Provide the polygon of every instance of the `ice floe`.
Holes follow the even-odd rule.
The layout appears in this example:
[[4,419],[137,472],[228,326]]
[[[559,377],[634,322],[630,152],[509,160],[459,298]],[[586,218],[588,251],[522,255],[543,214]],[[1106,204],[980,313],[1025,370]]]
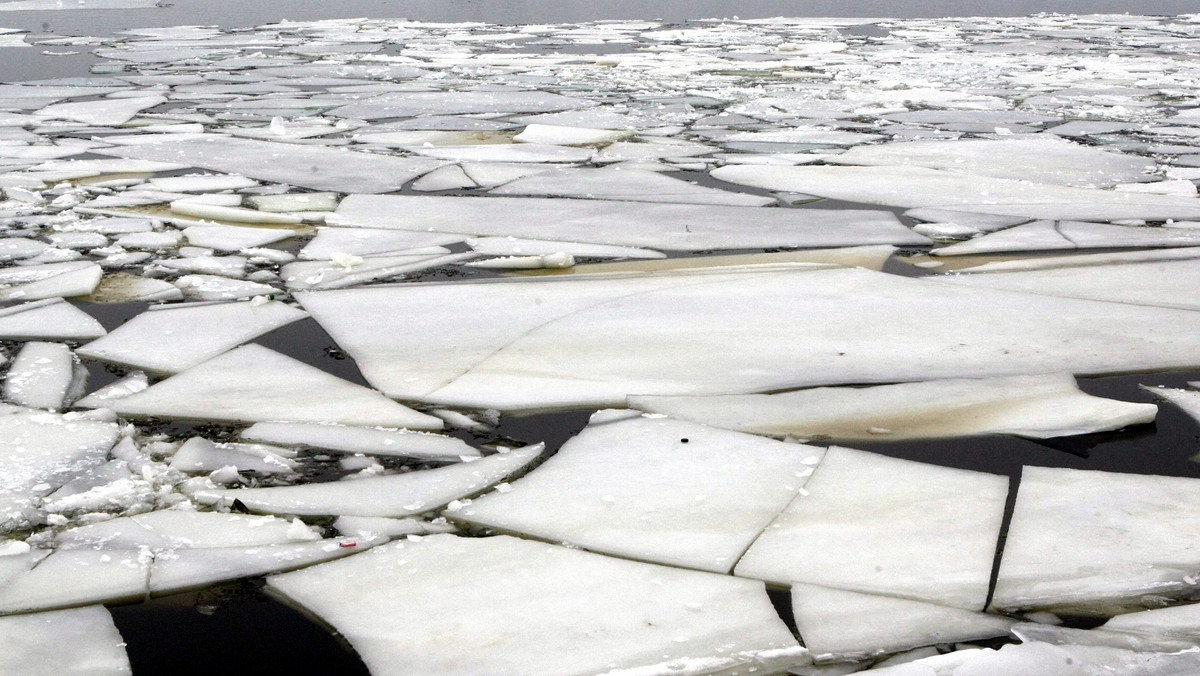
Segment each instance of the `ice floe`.
[[39,339],[86,340],[105,336],[105,330],[95,319],[75,306],[58,299],[49,299],[16,305],[0,310],[0,337],[9,340],[19,339],[24,340]]
[[457,460],[480,456],[479,450],[459,439],[441,435],[415,432],[403,429],[323,424],[267,422],[259,422],[240,432],[240,438],[249,441],[324,449],[349,453],[407,457],[429,461],[444,460]]
[[70,348],[64,344],[36,341],[32,341],[24,344],[11,363],[3,383],[3,395],[6,400],[21,406],[57,411],[62,409],[83,394],[87,374]]
[[31,676],[55,676],[66,673],[86,673],[98,676],[128,676],[133,673],[122,638],[108,611],[99,605],[40,613],[0,617],[0,671]]

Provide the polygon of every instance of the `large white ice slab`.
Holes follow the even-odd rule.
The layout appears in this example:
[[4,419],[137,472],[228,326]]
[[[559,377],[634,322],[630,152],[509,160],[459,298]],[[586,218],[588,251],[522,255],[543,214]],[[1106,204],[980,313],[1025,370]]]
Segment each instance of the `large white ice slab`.
[[98,338],[105,335],[105,329],[87,313],[60,299],[48,299],[0,309],[0,338],[9,340],[54,339],[73,340]]
[[929,240],[903,227],[892,214],[880,211],[794,209],[638,203],[594,200],[517,198],[471,198],[432,196],[376,196],[352,195],[343,200],[329,224],[487,236],[504,236],[674,250],[769,248],[787,246],[816,248],[876,244],[929,244]]
[[1200,313],[980,289],[852,269],[815,269],[800,265],[491,281],[425,284],[297,294],[297,299],[356,361],[368,381],[392,397],[479,408],[534,409],[556,406],[621,406],[629,394],[692,395],[752,393],[821,385],[984,377],[1067,371],[1081,375],[1194,365],[1200,360]]
[[547,255],[558,253],[566,253],[576,257],[613,258],[657,259],[666,258],[664,253],[643,248],[625,247],[546,240],[525,239],[512,237],[479,237],[466,240],[467,245],[474,251],[482,255],[504,256]]
[[398,474],[291,486],[214,490],[205,489],[195,494],[195,499],[206,504],[230,504],[236,499],[251,511],[273,514],[400,517],[424,513],[437,509],[451,502],[480,492],[517,472],[538,458],[545,448],[541,443],[471,461],[430,469]]
[[952,379],[862,388],[820,388],[783,393],[694,397],[630,396],[629,407],[734,430],[763,434],[844,439],[895,439],[945,437],[985,434],[1009,434],[1033,438],[1047,438],[1112,430],[1153,421],[1158,407],[1150,404],[1125,402],[1088,395],[1079,390],[1069,373],[984,379]]
[[0,618],[0,673],[28,676],[61,676],[65,674],[86,674],[90,676],[130,676],[132,669],[125,651],[125,644],[108,611],[100,605],[86,607]]
[[458,162],[581,163],[591,160],[593,152],[589,149],[564,146],[535,144],[484,144],[478,145],[431,147],[412,146],[409,150],[422,156]]
[[1004,676],[1020,674],[1024,676],[1098,676],[1102,674],[1136,674],[1148,676],[1171,676],[1195,673],[1200,667],[1200,651],[1165,652],[1142,652],[1111,647],[1078,645],[1054,645],[1042,642],[1005,645],[998,650],[984,649],[963,650],[877,670],[872,676]]
[[293,524],[284,519],[268,516],[175,510],[161,510],[148,513],[114,519],[68,529],[57,534],[54,540],[56,548],[67,549],[137,550],[143,548],[162,551],[184,548],[239,547],[261,546],[290,543],[295,539],[288,536]]
[[652,674],[730,674],[756,670],[771,674],[808,660],[776,615],[760,583],[723,576],[632,562],[507,537],[475,538],[435,535],[420,540],[391,544],[341,562],[269,579],[269,586],[322,618],[348,639],[374,676],[497,674],[565,676],[605,673]]
[[1200,391],[1141,385],[1141,389],[1163,398],[1182,410],[1190,417],[1200,422]]
[[284,421],[374,425],[420,429],[440,429],[443,421],[405,407],[371,390],[338,378],[318,369],[256,344],[249,344],[222,354],[129,396],[102,403],[122,415],[237,422]]
[[177,450],[169,463],[172,468],[185,472],[198,473],[208,473],[232,467],[235,472],[255,472],[261,474],[291,474],[296,472],[300,465],[290,458],[295,456],[295,452],[284,448],[259,444],[235,443],[217,443],[201,437],[192,437]]
[[319,227],[315,237],[300,250],[299,258],[306,260],[331,260],[333,256],[347,255],[367,257],[418,253],[422,250],[456,243],[464,240],[465,236],[461,235],[364,228]]
[[500,90],[494,91],[404,92],[387,93],[330,110],[329,115],[361,120],[368,120],[435,115],[478,114],[483,113],[537,113],[570,110],[593,105],[588,101],[540,91]]
[[602,169],[580,168],[576,169],[564,169],[527,176],[505,184],[490,191],[492,195],[511,196],[539,196],[653,202],[739,206],[764,206],[776,203],[775,198],[727,191],[697,185],[652,171],[621,168],[606,168]]
[[375,256],[364,258],[342,253],[331,255],[331,262],[319,261],[300,261],[287,264],[280,268],[280,277],[289,289],[336,289],[359,285],[372,281],[389,279],[445,266],[474,258],[474,253],[441,253]]
[[128,121],[141,111],[165,103],[166,99],[160,96],[146,96],[127,98],[107,98],[96,100],[53,104],[39,110],[34,114],[51,119],[71,120],[98,126],[118,126]]
[[4,379],[3,394],[7,401],[26,407],[53,410],[60,410],[82,394],[86,378],[86,373],[68,346],[60,343],[32,341],[24,344],[13,360]]
[[78,349],[79,356],[122,364],[158,373],[176,373],[188,369],[254,338],[306,317],[306,313],[281,302],[247,302],[179,304],[156,306],[126,322],[109,334]]
[[830,166],[767,167],[741,165],[721,167],[710,172],[713,177],[738,184],[778,191],[806,193],[841,200],[906,208],[937,207],[982,213],[1022,216],[1032,218],[1094,220],[1140,219],[1155,220],[1200,218],[1200,200],[1194,198],[1099,190],[957,173],[921,167],[890,166],[876,167]]
[[441,165],[441,161],[423,158],[402,158],[313,146],[233,138],[213,134],[212,138],[179,141],[165,140],[160,143],[95,149],[103,154],[127,158],[175,163],[181,165],[231,173],[319,190],[364,193],[380,193],[398,190],[411,179]]
[[0,300],[37,300],[50,298],[73,297],[89,294],[96,288],[103,274],[102,268],[97,264],[87,261],[73,261],[61,263],[51,263],[3,268],[0,272]]
[[758,578],[779,585],[801,582],[854,591],[900,597],[971,610],[982,610],[987,596],[993,561],[1008,491],[1008,477],[920,463],[839,447],[830,447],[803,491],[752,545],[735,568],[735,575]]
[[425,460],[457,460],[480,456],[479,450],[458,438],[435,434],[415,432],[403,429],[303,423],[259,422],[241,432],[240,439],[265,443],[311,447],[348,453],[407,457]]
[[791,501],[823,454],[822,449],[720,430],[697,424],[618,411],[604,411],[594,414],[588,427],[566,443],[551,459],[504,491],[491,492],[450,515],[452,519],[628,558],[727,574],[757,535]]
[[1192,247],[1200,245],[1200,230],[1182,228],[1131,226],[1074,221],[1055,221],[1043,220],[1016,226],[952,245],[934,249],[933,254],[944,256],[1029,251],[1049,251],[1100,248],[1171,247]]
[[1143,607],[1143,597],[1170,595],[1194,587],[1200,559],[1195,543],[1200,534],[1200,479],[1129,474],[1059,468],[1025,467],[1005,545],[992,605],[999,609],[1065,609],[1105,615]]

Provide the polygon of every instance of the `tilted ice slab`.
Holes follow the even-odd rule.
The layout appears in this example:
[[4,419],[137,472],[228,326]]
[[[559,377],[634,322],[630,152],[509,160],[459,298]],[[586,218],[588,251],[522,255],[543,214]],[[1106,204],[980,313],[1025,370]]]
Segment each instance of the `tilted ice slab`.
[[1159,249],[1140,249],[1082,254],[1072,254],[1024,257],[1016,256],[1009,260],[997,260],[975,265],[969,265],[956,269],[962,273],[984,273],[1029,271],[1094,266],[1129,264],[1156,261],[1186,260],[1200,258],[1200,247],[1180,247]]
[[451,518],[495,529],[568,544],[621,557],[728,574],[741,555],[767,524],[788,505],[821,458],[822,449],[770,440],[690,423],[620,411],[604,411],[594,414],[588,427],[569,441],[544,464],[503,491],[495,491],[450,514]]
[[302,422],[322,422],[370,426],[374,425],[420,429],[442,429],[442,420],[409,409],[372,390],[354,384],[259,345],[249,344],[222,354],[129,396],[105,401],[103,405],[122,415],[233,422],[283,421]]
[[514,256],[519,255],[548,255],[558,253],[565,253],[578,257],[609,258],[664,259],[666,254],[643,248],[625,247],[559,241],[526,239],[511,237],[481,237],[467,239],[466,243],[474,252],[484,255]]
[[319,227],[316,235],[299,251],[299,258],[305,260],[330,260],[336,255],[355,255],[365,257],[422,253],[426,250],[437,248],[463,241],[466,237],[462,235],[380,229],[360,228]]
[[160,143],[95,149],[102,154],[134,159],[161,161],[235,174],[319,190],[329,190],[339,192],[380,193],[398,190],[411,179],[441,165],[441,161],[422,158],[402,158],[313,146],[233,138],[213,134],[212,138],[177,141],[165,140]]
[[581,169],[562,169],[521,178],[491,190],[490,194],[505,196],[544,196],[576,198],[737,206],[764,206],[776,203],[775,198],[726,191],[700,186],[655,172],[635,169]]
[[9,340],[52,339],[75,340],[98,338],[105,335],[105,329],[87,313],[60,299],[48,299],[0,309],[0,338]]
[[339,225],[486,236],[502,236],[688,251],[719,249],[767,248],[789,246],[812,248],[881,244],[929,244],[929,240],[906,229],[891,213],[880,211],[793,209],[636,203],[597,200],[479,197],[473,198],[435,196],[380,196],[350,195],[343,201],[329,222]]
[[574,126],[551,125],[541,124],[529,124],[518,134],[513,137],[513,142],[576,146],[588,146],[605,145],[626,137],[632,134],[632,130],[615,130]]
[[1200,643],[1200,604],[1190,603],[1185,605],[1148,610],[1114,616],[1099,628],[1104,630],[1125,633],[1157,640],[1181,639],[1194,644]]
[[207,473],[232,467],[235,472],[249,471],[264,474],[288,474],[296,472],[299,466],[292,458],[296,455],[295,451],[279,447],[259,444],[237,443],[218,443],[199,437],[192,437],[179,448],[171,458],[170,467],[184,472],[199,473]]
[[280,277],[289,289],[336,289],[359,285],[378,280],[389,279],[445,266],[474,258],[474,253],[435,253],[423,254],[376,256],[361,258],[346,254],[332,254],[331,262],[319,261],[302,261],[286,264],[280,268]]
[[434,535],[419,540],[390,544],[345,561],[268,579],[268,586],[322,618],[348,639],[374,676],[431,674],[460,675],[485,673],[563,676],[604,673],[655,674],[724,674],[756,669],[775,674],[808,658],[776,615],[760,582],[638,563],[508,537],[474,538]]
[[1156,163],[1144,157],[1116,153],[1078,144],[1052,136],[1032,136],[1006,139],[965,139],[942,141],[917,141],[858,146],[826,159],[828,163],[844,165],[891,166],[910,166],[947,170],[957,173],[1050,184],[1086,187],[1105,187],[1136,180],[1156,169]]
[[329,115],[359,120],[372,120],[433,115],[447,115],[493,113],[537,113],[570,110],[594,105],[588,101],[540,91],[500,90],[495,91],[405,92],[387,93],[363,101],[342,106],[329,111]]
[[582,163],[590,160],[593,153],[590,149],[553,145],[532,144],[487,144],[483,145],[432,147],[413,146],[408,150],[422,156],[458,162]]
[[806,193],[839,200],[906,208],[935,207],[985,213],[1048,219],[1109,220],[1134,219],[1159,220],[1174,219],[1183,220],[1200,218],[1200,201],[1196,198],[1156,195],[1072,187],[982,176],[909,166],[860,167],[848,166],[822,166],[770,167],[741,165],[721,167],[710,172],[713,177],[733,183],[777,191]]
[[297,234],[296,230],[229,226],[220,225],[216,226],[191,226],[184,229],[183,233],[190,245],[209,248],[221,251],[237,251],[247,248],[259,247],[293,237]]
[[783,393],[692,397],[630,396],[627,403],[633,408],[738,431],[762,434],[849,439],[894,439],[948,437],[984,434],[1006,434],[1034,438],[1047,438],[1105,431],[1154,421],[1157,406],[1089,396],[1081,391],[1069,373],[981,379],[951,379],[861,388],[820,388]]
[[482,491],[517,472],[540,457],[545,445],[537,444],[471,461],[430,469],[398,474],[347,480],[289,486],[198,491],[193,498],[205,504],[231,504],[235,499],[251,511],[271,514],[402,517],[427,512]]
[[369,382],[392,397],[485,409],[519,410],[563,406],[622,406],[629,394],[690,395],[751,393],[821,385],[985,377],[1064,371],[1095,374],[1195,365],[1200,357],[1200,313],[973,288],[860,270],[783,265],[701,270],[409,285],[297,294],[297,299],[354,359]]
[[638,272],[658,272],[674,270],[747,266],[776,266],[782,264],[807,263],[826,266],[858,267],[881,271],[897,248],[888,245],[867,245],[869,246],[822,249],[810,249],[769,253],[727,254],[645,260],[622,261],[579,265],[571,268],[571,272],[577,274],[596,274]]
[[[192,274],[179,277],[174,284],[186,297],[203,301],[219,301],[249,299],[258,296],[268,297],[277,291],[276,287],[256,282],[229,278],[218,274]],[[192,261],[201,261],[208,257],[201,257],[196,259],[184,259]]]
[[9,267],[0,270],[0,300],[38,300],[50,298],[73,297],[89,294],[96,288],[103,274],[102,267],[89,261],[72,261],[68,262]]
[[309,447],[349,453],[407,457],[425,460],[458,460],[480,456],[479,450],[458,438],[435,434],[421,433],[403,429],[322,424],[299,423],[260,422],[239,433],[241,439],[266,443]]
[[160,96],[147,96],[145,97],[119,98],[107,98],[94,100],[53,104],[39,110],[34,114],[51,119],[59,119],[76,121],[95,126],[118,126],[128,121],[141,111],[165,103],[166,99]]
[[108,611],[99,605],[79,608],[0,618],[0,673],[28,676],[60,676],[64,674],[87,674],[91,676],[130,676],[132,671],[123,640]]
[[1200,391],[1141,385],[1140,388],[1166,400],[1179,408],[1192,418],[1200,422]]
[[996,546],[1008,491],[1007,477],[920,463],[839,447],[831,447],[799,496],[752,545],[735,568],[735,575],[757,578],[779,585],[801,582],[854,591],[900,597],[971,610],[982,610],[987,596]]
[[197,365],[254,338],[306,317],[306,313],[284,303],[244,301],[227,303],[197,303],[154,306],[126,322],[109,334],[78,349],[76,353],[81,356],[125,365],[158,373],[177,373]]
[[1200,481],[1188,478],[1140,475],[1059,468],[1024,467],[992,602],[1000,610],[1044,609],[1103,614],[1144,609],[1143,597],[1168,596],[1194,587],[1200,559],[1195,543],[1200,533]]
[[806,584],[793,584],[791,589],[792,607],[797,628],[804,643],[816,661],[856,661],[927,645],[964,642],[1007,635],[1015,620],[1000,616],[906,599],[841,590]]
[[59,410],[83,394],[87,374],[70,349],[65,344],[34,341],[24,344],[13,360],[4,379],[3,390],[4,399],[21,406],[52,410]]
[[873,671],[872,676],[991,676],[1020,674],[1024,676],[1098,676],[1104,674],[1136,674],[1148,676],[1177,676],[1194,673],[1200,668],[1200,651],[1142,652],[1111,647],[1078,645],[1054,645],[1042,642],[1003,645],[999,650],[983,649],[963,650]]
[[127,517],[122,517],[69,529],[58,533],[53,540],[57,549],[138,550],[146,547],[157,552],[184,548],[244,547],[286,544],[296,540],[293,522],[270,516],[175,510],[161,510]]
[[1192,247],[1200,245],[1200,230],[1183,228],[1131,226],[1074,221],[1060,221],[1040,220],[991,233],[969,240],[933,250],[934,255],[945,256],[1028,251],[1046,251],[1103,248],[1164,247]]

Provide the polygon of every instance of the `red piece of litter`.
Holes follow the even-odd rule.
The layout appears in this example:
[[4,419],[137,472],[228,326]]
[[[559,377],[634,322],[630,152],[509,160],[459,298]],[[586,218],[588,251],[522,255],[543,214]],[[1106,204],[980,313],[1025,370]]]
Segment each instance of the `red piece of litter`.
[[339,547],[344,548],[349,548],[354,547],[356,546],[356,542],[350,541],[352,542],[343,542],[339,543]]

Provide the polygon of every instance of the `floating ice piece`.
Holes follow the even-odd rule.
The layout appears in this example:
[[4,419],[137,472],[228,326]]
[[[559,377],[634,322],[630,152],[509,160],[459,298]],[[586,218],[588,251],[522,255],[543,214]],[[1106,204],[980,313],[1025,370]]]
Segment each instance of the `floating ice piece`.
[[273,195],[261,195],[248,197],[248,201],[254,208],[264,212],[321,212],[332,211],[336,208],[338,201],[337,195],[333,193],[313,193],[292,193]]
[[275,287],[255,282],[231,279],[217,275],[194,274],[181,276],[174,284],[187,297],[199,300],[234,300],[252,298],[258,296],[270,296],[278,291]]
[[828,249],[812,249],[796,251],[754,254],[732,254],[651,260],[631,261],[578,265],[571,269],[571,273],[602,274],[621,272],[646,272],[744,266],[772,266],[791,263],[810,263],[820,265],[836,265],[846,267],[858,267],[881,271],[896,249],[888,245],[869,246]]
[[954,223],[965,227],[969,227],[981,232],[990,232],[1027,222],[1028,218],[1017,216],[994,215],[955,210],[935,208],[915,208],[905,212],[906,216],[931,223]]
[[120,272],[105,275],[91,293],[81,298],[90,302],[103,303],[147,302],[179,300],[183,298],[182,292],[169,282]]
[[[767,143],[812,144],[846,146],[854,146],[884,139],[883,135],[812,127],[797,127],[788,129],[763,131],[746,131],[720,135],[719,140],[726,143]],[[869,146],[873,148],[882,146]]]
[[105,329],[87,313],[60,299],[48,299],[18,305],[0,309],[0,338],[11,340],[55,339],[70,340],[93,339],[105,335]]
[[478,260],[471,260],[462,264],[467,267],[501,270],[563,269],[573,267],[575,263],[574,257],[564,252],[558,252],[545,255],[508,256]]
[[[807,661],[807,653],[797,645],[772,608],[760,582],[626,561],[508,537],[476,538],[434,535],[416,541],[393,543],[340,563],[269,578],[269,586],[323,619],[348,639],[373,675],[518,673],[562,676],[592,674],[734,673],[750,667],[773,673]],[[461,650],[460,641],[472,641],[472,650]]]
[[[969,265],[957,268],[957,272],[974,274],[980,273],[1032,271],[1080,267],[1131,264],[1143,262],[1183,260],[1200,258],[1200,247],[1181,247],[1158,249],[1138,249],[1127,251],[1051,256],[1017,257],[1011,260],[997,260],[977,265]],[[949,258],[949,262],[956,262]]]
[[478,493],[516,473],[539,458],[544,450],[544,444],[537,444],[468,462],[400,474],[368,477],[359,479],[276,487],[214,490],[199,490],[192,498],[204,504],[231,503],[236,499],[248,509],[255,512],[292,515],[405,517],[435,510],[452,502]]
[[[364,228],[340,228],[318,227],[316,236],[299,251],[299,258],[307,260],[330,260],[335,254],[348,254],[367,257],[414,253],[422,253],[421,249],[435,248],[463,241],[466,237],[461,235]],[[443,254],[449,251],[442,249]]]
[[1109,220],[1134,219],[1159,220],[1200,218],[1200,201],[1195,198],[1109,191],[972,175],[919,167],[797,166],[793,167],[724,166],[710,172],[713,177],[733,183],[777,191],[808,193],[834,199],[906,208],[935,207],[993,214],[1049,219]]
[[281,267],[280,276],[289,289],[338,289],[378,280],[388,279],[449,265],[476,257],[474,253],[425,254],[386,256],[375,256],[365,259],[345,253],[331,253],[329,263],[322,261],[304,261],[291,263]]
[[806,584],[793,584],[791,591],[793,613],[800,636],[816,661],[857,661],[928,645],[962,642],[1008,635],[1014,620],[1005,617],[899,598],[853,592]]
[[94,263],[86,261],[59,262],[6,268],[0,271],[0,300],[37,300],[51,298],[72,297],[90,294],[95,289],[103,274],[102,268]]
[[413,146],[408,150],[423,156],[458,162],[555,163],[581,163],[589,161],[594,153],[591,149],[562,146],[527,143],[523,144],[491,144],[468,146],[423,147]]
[[461,164],[464,174],[478,187],[487,189],[496,187],[523,177],[555,170],[559,168],[548,164],[523,163],[483,162]]
[[138,550],[146,547],[157,552],[184,548],[244,547],[286,544],[294,540],[287,535],[292,525],[286,520],[268,516],[175,510],[161,510],[72,528],[56,534],[54,540],[55,548],[62,549]]
[[343,200],[329,222],[341,225],[484,236],[504,236],[674,250],[766,248],[789,246],[810,248],[882,244],[928,244],[930,240],[903,227],[892,213],[880,211],[791,209],[636,203],[596,200],[480,197],[410,196],[376,196],[352,195]]
[[415,180],[410,186],[413,190],[422,192],[471,189],[479,186],[466,175],[461,166],[457,165],[447,165],[434,170]]
[[992,602],[994,607],[1001,610],[1038,609],[1104,614],[1143,609],[1143,598],[1149,595],[1166,596],[1195,587],[1195,576],[1200,563],[1191,544],[1199,531],[1200,480],[1186,478],[1127,474],[1059,468],[1024,467]]
[[898,597],[971,610],[982,610],[987,595],[997,540],[1008,493],[1008,477],[914,462],[845,448],[830,447],[803,491],[751,546],[735,568],[734,574],[784,585],[803,582],[852,591]]
[[240,433],[243,440],[275,444],[304,446],[348,453],[363,453],[373,455],[409,457],[425,460],[456,460],[480,456],[478,449],[457,438],[434,434],[414,432],[402,429],[322,424],[259,422]]
[[474,251],[482,255],[501,256],[535,255],[540,256],[558,253],[566,253],[576,257],[607,258],[661,259],[666,257],[662,252],[639,248],[543,240],[524,239],[512,237],[484,237],[467,239],[466,243]]
[[1050,136],[1029,136],[1020,138],[917,141],[858,146],[825,160],[833,164],[877,166],[913,166],[995,178],[1032,181],[1043,184],[1089,187],[1107,187],[1136,180],[1157,168],[1154,161],[1144,157],[1111,152]]
[[1200,643],[1200,604],[1191,603],[1183,605],[1142,611],[1114,616],[1099,628],[1107,631],[1120,632],[1153,640],[1180,640],[1195,644]]
[[1181,409],[1190,417],[1200,422],[1200,391],[1141,385],[1141,389],[1164,399]]
[[329,190],[339,192],[380,193],[398,190],[408,181],[441,165],[440,161],[422,158],[401,158],[297,144],[241,139],[215,135],[211,138],[192,140],[166,140],[162,143],[94,149],[98,153],[134,159],[174,162],[175,167],[195,167],[244,175],[253,178],[289,184],[316,190]]
[[1080,391],[1069,373],[1056,374],[982,379],[939,380],[862,388],[821,388],[774,394],[756,394],[696,397],[630,396],[627,403],[633,408],[739,431],[776,435],[794,435],[802,438],[825,437],[840,439],[893,439],[962,436],[977,434],[1009,434],[1037,439],[1107,431],[1154,421],[1157,406],[1093,397]]
[[1032,676],[1090,676],[1109,673],[1122,673],[1166,676],[1191,673],[1200,667],[1200,652],[1186,651],[1165,653],[1143,652],[1098,646],[1064,645],[1058,646],[1040,642],[1004,645],[997,651],[988,649],[960,651],[914,661],[910,663],[873,671],[871,676],[995,676],[1001,674],[1022,674]]
[[451,519],[633,559],[723,573],[730,572],[739,557],[773,518],[789,504],[823,454],[822,449],[770,440],[669,419],[645,417],[618,411],[604,411],[594,414],[588,427],[569,441],[543,465],[502,492],[493,492],[450,514]]
[[213,275],[236,279],[244,278],[247,261],[246,256],[219,256],[211,255],[211,251],[205,249],[185,248],[180,251],[182,258],[158,259],[154,265],[168,270],[199,273],[197,286],[202,286],[204,282],[212,281],[216,283],[221,280],[209,280],[208,277]]
[[1091,136],[1095,135],[1116,133],[1136,129],[1139,125],[1120,122],[1081,120],[1072,120],[1046,129],[1044,133],[1071,138]]
[[104,402],[105,406],[122,415],[253,423],[263,421],[320,422],[370,426],[406,427],[416,429],[441,429],[442,420],[409,409],[369,389],[353,384],[261,346],[250,344],[227,352],[129,396]]
[[206,473],[232,466],[239,472],[250,471],[262,474],[285,474],[297,472],[298,464],[288,456],[296,455],[286,449],[257,444],[215,443],[201,437],[193,437],[183,444],[171,459],[170,467],[186,472],[201,472]]
[[188,169],[188,165],[170,162],[135,159],[88,159],[84,160],[58,160],[40,164],[30,169],[34,176],[40,176],[44,173],[54,175],[53,181],[72,180],[78,178],[88,178],[109,174],[144,174]]
[[726,191],[700,186],[655,172],[632,169],[564,169],[521,178],[491,190],[491,194],[505,196],[547,196],[576,198],[738,206],[764,206],[776,203],[774,198]]
[[1016,226],[967,241],[935,249],[932,253],[942,256],[1008,252],[1064,250],[1099,248],[1149,247],[1190,247],[1200,245],[1200,229],[1134,226],[1072,221],[1057,221],[1042,220]]
[[430,521],[410,517],[404,518],[341,516],[334,521],[333,528],[342,535],[352,537],[384,537],[393,538],[409,535],[419,535],[456,532],[456,528],[441,519]]
[[236,226],[219,226],[191,226],[184,229],[183,233],[190,245],[204,247],[222,251],[236,251],[248,248],[259,247],[284,240],[297,235],[299,231],[288,229],[240,227]]
[[25,343],[14,359],[4,379],[3,388],[4,398],[10,402],[26,407],[53,410],[59,410],[82,395],[86,379],[86,372],[68,347],[60,343],[54,343],[33,341]]
[[117,98],[107,98],[94,100],[53,104],[39,110],[34,114],[51,119],[61,119],[77,121],[96,126],[115,126],[123,124],[131,119],[138,113],[149,108],[165,103],[166,99],[160,96],[149,96],[147,97]]
[[0,262],[6,262],[16,260],[31,258],[44,252],[49,246],[45,242],[19,237],[10,237],[0,240]]
[[297,215],[263,212],[253,209],[207,204],[189,199],[171,201],[171,211],[181,215],[194,217],[203,219],[236,223],[250,223],[270,225],[293,225],[301,223],[302,219]]
[[339,107],[329,111],[329,115],[359,120],[373,120],[431,115],[446,115],[492,113],[534,113],[570,110],[594,105],[588,101],[540,91],[506,90],[485,91],[421,92],[399,92],[382,94],[363,101]]
[[108,611],[100,605],[7,617],[0,618],[0,672],[28,676],[59,676],[70,673],[88,674],[92,676],[130,676],[132,669],[124,648],[125,644]]
[[153,251],[160,251],[178,248],[183,238],[182,232],[172,230],[156,232],[132,233],[120,236],[113,242],[116,246],[128,249],[141,249]]
[[513,137],[513,142],[556,145],[563,146],[599,146],[606,145],[630,135],[633,131],[628,131],[540,124],[530,124],[521,132]]
[[1189,180],[1167,180],[1155,182],[1120,184],[1115,186],[1116,191],[1161,194],[1166,195],[1195,196],[1197,192],[1196,184]]
[[[151,8],[158,6],[156,0],[88,0],[84,3],[70,3],[59,0],[14,0],[0,3],[0,11],[33,11],[87,9],[128,9]],[[51,673],[62,673],[60,672],[47,672]]]
[[149,387],[149,377],[143,372],[138,371],[105,386],[93,392],[89,395],[75,402],[76,406],[83,408],[104,408],[104,402],[110,399],[120,398],[144,390]]
[[[622,406],[629,394],[694,395],[764,392],[818,385],[984,377],[1066,371],[1078,374],[1099,374],[1197,364],[1200,318],[1195,312],[980,289],[853,269],[823,268],[794,264],[701,270],[427,284],[297,294],[297,299],[355,360],[370,383],[395,398],[482,409],[522,410],[561,406]],[[457,337],[452,347],[444,342],[447,334]]]
[[240,175],[232,174],[206,174],[204,175],[191,175],[174,177],[152,178],[147,181],[157,189],[167,192],[177,192],[181,193],[194,192],[212,192],[222,190],[235,190],[258,186],[258,182]]

